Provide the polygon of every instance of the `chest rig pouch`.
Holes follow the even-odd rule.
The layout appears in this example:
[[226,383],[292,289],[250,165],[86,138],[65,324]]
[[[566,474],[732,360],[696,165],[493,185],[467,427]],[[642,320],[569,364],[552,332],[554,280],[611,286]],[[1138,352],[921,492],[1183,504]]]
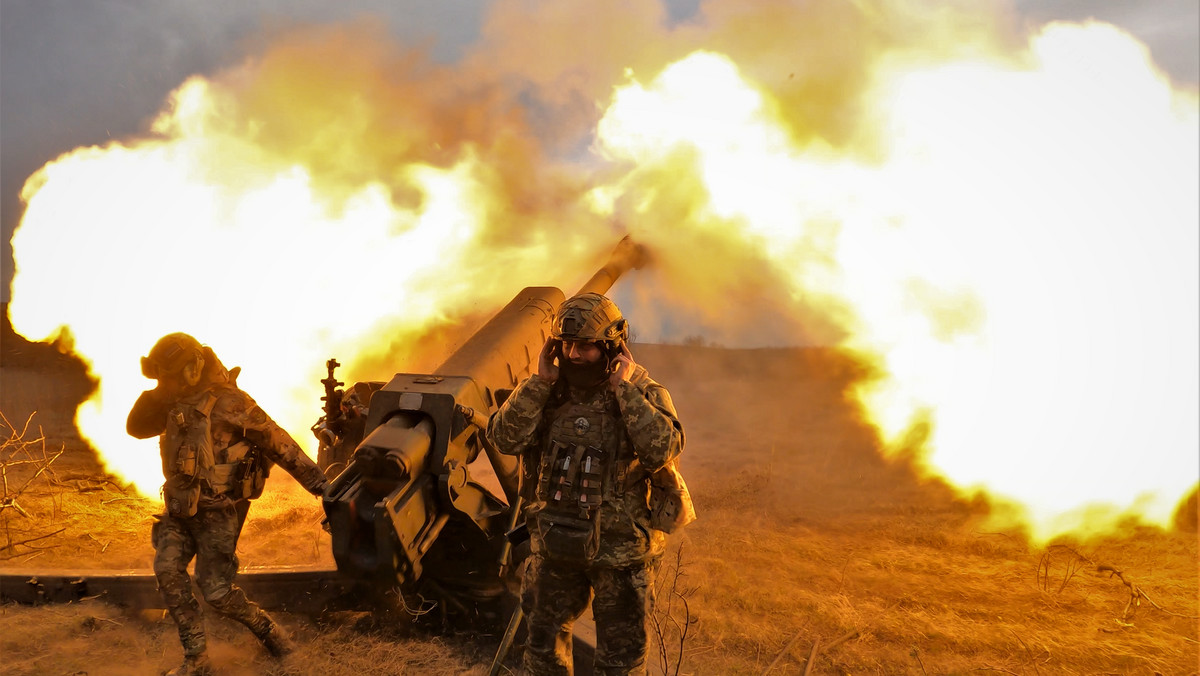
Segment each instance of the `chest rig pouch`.
[[255,446],[243,440],[230,445],[223,450],[217,449],[214,453],[214,460],[224,460],[213,465],[211,475],[211,487],[214,494],[227,494],[232,500],[255,499],[261,496],[270,467],[270,462]]
[[164,500],[169,515],[180,518],[193,517],[197,510],[203,481],[210,480],[211,469],[214,464],[213,444],[209,418],[218,397],[209,391],[198,401],[179,402],[168,412],[167,423],[160,446],[165,480],[163,491]]
[[598,401],[566,404],[552,416],[548,430],[547,445],[541,457],[537,498],[545,506],[537,513],[536,522],[547,557],[557,560],[575,562],[587,562],[594,559],[599,550],[600,530],[599,507],[610,494],[616,460],[617,446],[615,403],[609,396],[601,396]]

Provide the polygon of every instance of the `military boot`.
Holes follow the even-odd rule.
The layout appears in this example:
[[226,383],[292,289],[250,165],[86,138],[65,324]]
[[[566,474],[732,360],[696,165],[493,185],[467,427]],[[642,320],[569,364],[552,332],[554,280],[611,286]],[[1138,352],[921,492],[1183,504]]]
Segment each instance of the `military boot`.
[[166,672],[166,676],[213,676],[214,672],[211,664],[206,653],[202,653],[195,655],[186,655],[183,664],[176,668]]
[[295,647],[288,632],[283,627],[272,621],[265,632],[258,634],[258,637],[270,654],[277,658],[282,658],[293,652]]

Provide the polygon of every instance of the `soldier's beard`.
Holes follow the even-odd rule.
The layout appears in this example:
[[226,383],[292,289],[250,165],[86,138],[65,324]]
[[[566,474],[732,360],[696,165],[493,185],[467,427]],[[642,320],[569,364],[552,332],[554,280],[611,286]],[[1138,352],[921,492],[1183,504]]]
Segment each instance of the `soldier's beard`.
[[607,363],[601,359],[593,362],[576,363],[568,360],[560,366],[562,376],[570,386],[578,388],[591,388],[600,384],[607,378]]

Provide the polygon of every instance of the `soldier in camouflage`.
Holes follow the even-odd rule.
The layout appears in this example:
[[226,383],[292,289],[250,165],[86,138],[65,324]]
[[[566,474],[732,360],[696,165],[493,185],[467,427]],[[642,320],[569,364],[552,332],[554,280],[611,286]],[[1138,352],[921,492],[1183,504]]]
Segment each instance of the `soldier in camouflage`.
[[531,538],[532,553],[523,583],[522,606],[527,618],[528,635],[524,657],[524,671],[535,676],[572,674],[571,642],[573,623],[586,609],[590,594],[597,633],[594,669],[597,674],[645,674],[648,645],[648,621],[653,608],[654,569],[665,548],[665,533],[652,527],[648,504],[651,474],[674,463],[684,445],[684,433],[667,390],[650,378],[645,368],[635,363],[627,343],[628,327],[615,303],[598,293],[585,293],[565,301],[556,314],[551,336],[540,353],[537,372],[519,384],[489,422],[488,439],[503,453],[521,455],[524,464],[522,492],[528,504],[525,515]]
[[167,512],[157,517],[151,533],[155,549],[154,570],[167,608],[177,624],[185,658],[183,665],[170,674],[211,674],[202,617],[187,568],[195,557],[196,582],[206,602],[220,613],[247,626],[274,656],[281,657],[292,650],[287,633],[232,582],[239,568],[235,549],[251,499],[259,496],[271,464],[279,464],[313,495],[322,495],[326,482],[324,475],[293,439],[257,406],[251,397],[236,387],[237,368],[227,371],[211,349],[186,334],[174,333],[160,339],[141,363],[144,376],[158,381],[157,386],[140,395],[127,419],[127,433],[137,438],[159,437],[165,481],[163,492]]

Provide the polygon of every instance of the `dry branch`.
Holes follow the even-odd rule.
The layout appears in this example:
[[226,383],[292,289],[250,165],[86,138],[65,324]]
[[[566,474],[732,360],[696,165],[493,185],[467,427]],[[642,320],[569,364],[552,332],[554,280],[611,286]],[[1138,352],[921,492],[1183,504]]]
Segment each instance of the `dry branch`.
[[0,423],[9,430],[9,436],[10,440],[14,438],[18,440],[23,439],[27,432],[32,418],[36,415],[36,411],[33,411],[27,418],[21,431],[17,433],[16,429],[2,412],[0,412]]
[[[806,621],[804,625],[797,632],[784,646],[772,661],[762,673],[762,676],[766,676],[789,652],[795,642],[799,639],[803,632],[808,626],[810,622]],[[814,642],[814,652],[816,647]],[[810,655],[810,662],[812,658]],[[807,674],[807,666],[806,671]]]
[[[1075,555],[1075,558],[1068,559],[1062,579],[1058,584],[1055,594],[1061,594],[1069,582],[1078,572],[1082,566],[1082,561],[1089,561],[1070,548],[1062,547]],[[1038,580],[1038,586],[1044,591],[1050,591],[1051,552],[1053,547],[1044,551],[1040,559],[1037,576]]]
[[1130,591],[1130,599],[1125,608],[1122,617],[1122,621],[1127,621],[1140,605],[1141,600],[1144,599],[1160,612],[1176,617],[1193,620],[1200,619],[1200,616],[1188,616],[1166,610],[1155,602],[1137,585],[1127,579],[1122,571],[1110,565],[1097,565],[1097,573],[1110,573],[1110,578],[1116,576]]
[[820,639],[819,638],[814,641],[803,672],[804,676],[811,676],[812,670],[819,647],[820,643]]
[[921,670],[922,674],[927,676],[927,672],[923,664],[923,662],[920,658],[919,649],[914,645],[910,652],[910,656],[915,658]]
[[860,632],[858,629],[854,629],[840,636],[829,643],[823,648],[823,652],[827,653],[834,648],[841,644],[858,636]]
[[23,545],[50,537],[58,534],[66,530],[66,526],[56,531],[36,537],[16,542],[12,542],[6,545],[5,548],[15,547],[19,545]]
[[1057,548],[1070,552],[1075,558],[1068,565],[1068,571],[1059,587],[1059,593],[1079,568],[1078,562],[1084,562],[1095,567],[1098,573],[1108,573],[1110,578],[1117,577],[1130,591],[1130,598],[1125,607],[1119,622],[1124,625],[1128,625],[1131,617],[1135,614],[1143,599],[1156,609],[1165,614],[1175,617],[1192,620],[1200,619],[1200,616],[1190,616],[1168,611],[1151,599],[1142,588],[1126,578],[1125,574],[1114,566],[1106,564],[1098,564],[1088,557],[1065,545],[1051,545],[1043,555],[1039,563],[1038,577],[1039,585],[1043,590],[1047,589],[1050,550]]
[[150,499],[142,496],[135,496],[133,497],[127,497],[113,498],[108,500],[102,501],[101,504],[105,505],[120,501],[145,501]]
[[[2,449],[7,452],[6,457],[0,458],[0,474],[3,492],[0,496],[0,513],[7,507],[12,507],[28,517],[28,513],[23,510],[16,500],[31,484],[50,468],[51,464],[65,452],[65,446],[51,456],[46,450],[44,434],[31,442],[24,439],[30,420],[26,421],[24,428],[18,433],[1,412],[0,418],[10,431],[9,439],[3,441]],[[16,492],[10,493],[8,479],[8,468],[31,463],[36,466],[36,470]],[[41,453],[41,458],[35,457],[29,449],[35,445],[39,445]],[[24,461],[16,458],[18,452],[25,455]]]
[[1037,666],[1037,662],[1027,643],[1014,631],[1011,628],[1007,630],[1016,638],[1023,648],[1027,656],[1028,655],[1030,660],[1033,664],[1035,670],[1035,674],[1040,674],[1040,671]]
[[[45,549],[39,550],[30,555],[24,559],[23,559],[21,563],[26,563],[34,558],[40,556],[45,553]],[[15,554],[13,557],[6,557],[9,558],[15,558]]]
[[[34,413],[30,415],[20,431],[0,412],[0,423],[7,433],[7,438],[0,442],[0,514],[4,514],[3,521],[7,544],[0,546],[0,551],[12,550],[13,554],[5,559],[21,555],[15,551],[17,546],[44,539],[62,532],[65,528],[54,532],[14,542],[14,535],[9,525],[9,517],[4,512],[9,508],[27,519],[34,517],[17,501],[37,480],[45,475],[44,482],[54,475],[50,466],[65,453],[65,446],[51,454],[46,448],[45,438],[39,427],[39,436],[35,439],[27,439]],[[34,470],[15,491],[10,483],[10,472],[28,466]],[[17,536],[25,534],[18,532]]]
[[[683,548],[681,544],[677,551],[671,574],[658,577],[655,593],[656,598],[664,598],[663,591],[669,580],[665,608],[658,604],[651,615],[651,628],[654,634],[658,648],[660,667],[664,674],[678,675],[685,651],[685,645],[690,628],[698,621],[691,616],[689,599],[696,591],[698,587],[686,588],[681,583],[684,576]],[[666,644],[669,633],[675,633],[677,646],[673,660]],[[676,597],[682,606],[682,622],[678,616],[680,612],[675,605]]]
[[[859,629],[853,629],[821,647],[819,639],[815,640],[805,667],[805,674],[809,674],[818,656],[823,653],[827,654],[835,647],[859,635]],[[797,633],[784,647],[768,667],[762,672],[763,676],[770,672],[789,651],[791,647],[802,634],[808,623],[806,622]]]
[[27,518],[32,518],[30,514],[16,501],[15,497],[6,497],[0,500],[0,511],[6,508],[10,507],[14,509],[23,516]]

